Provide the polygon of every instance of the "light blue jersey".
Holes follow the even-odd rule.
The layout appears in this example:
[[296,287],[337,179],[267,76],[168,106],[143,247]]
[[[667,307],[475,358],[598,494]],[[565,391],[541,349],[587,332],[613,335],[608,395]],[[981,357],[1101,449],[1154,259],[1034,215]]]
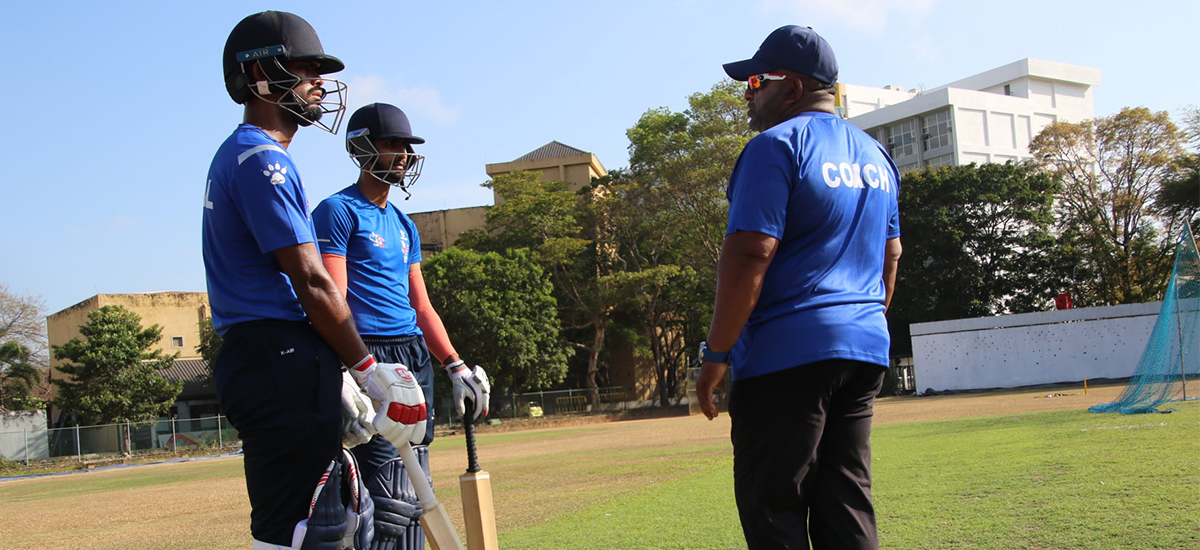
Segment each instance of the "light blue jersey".
[[733,171],[727,193],[730,201],[728,232],[745,231],[763,233],[781,241],[765,277],[760,297],[733,351],[731,362],[735,379],[749,378],[827,359],[855,360],[887,366],[890,340],[884,313],[885,288],[882,278],[886,240],[900,236],[898,210],[899,175],[889,156],[873,138],[833,114],[812,112],[800,114],[756,136],[746,145]]
[[411,219],[390,203],[382,209],[367,199],[354,184],[320,202],[313,215],[321,253],[340,255],[346,257],[347,279],[347,300],[360,334],[364,336],[390,337],[422,333],[416,323],[416,313],[409,300],[409,270],[411,265],[422,262],[418,232]]
[[307,213],[308,204],[300,176],[286,150],[259,127],[242,123],[219,148],[210,167],[205,193],[202,227],[202,250],[214,327],[222,336],[231,325],[247,321],[268,319],[294,321],[305,319],[305,314],[287,276],[282,271],[272,252],[289,246],[314,241],[313,224]]

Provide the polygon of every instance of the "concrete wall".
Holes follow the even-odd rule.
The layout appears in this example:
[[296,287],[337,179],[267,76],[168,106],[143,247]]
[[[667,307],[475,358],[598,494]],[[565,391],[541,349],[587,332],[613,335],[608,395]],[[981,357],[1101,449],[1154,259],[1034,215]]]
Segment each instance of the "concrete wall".
[[47,422],[45,410],[9,412],[0,413],[0,456],[10,460],[19,460],[47,458],[49,454]]
[[[139,315],[143,328],[156,324],[162,329],[162,338],[157,347],[167,354],[180,353],[180,358],[200,358],[195,348],[199,341],[198,322],[209,315],[207,294],[203,292],[154,292],[135,294],[99,294],[51,315],[47,319],[49,345],[60,346],[72,339],[80,337],[79,328],[87,322],[89,313],[102,307],[112,305],[121,306]],[[63,361],[51,358],[51,368],[57,368]],[[182,339],[182,347],[174,347],[179,342],[172,337]]]
[[485,227],[488,206],[479,206],[427,212],[413,213],[409,215],[417,227],[420,236],[423,253],[435,253],[444,250],[455,243],[461,234],[467,230]]
[[922,392],[929,388],[938,391],[1018,387],[1101,378],[1124,378],[1133,375],[1156,321],[1162,302],[1079,309],[913,324],[911,328],[917,388]]

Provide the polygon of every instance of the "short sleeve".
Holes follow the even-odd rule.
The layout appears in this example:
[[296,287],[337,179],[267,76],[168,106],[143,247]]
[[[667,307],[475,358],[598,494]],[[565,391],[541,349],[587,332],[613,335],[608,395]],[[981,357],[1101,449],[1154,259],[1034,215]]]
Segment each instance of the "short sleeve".
[[[902,188],[902,184],[898,183],[892,190],[891,199],[889,206],[889,217],[887,229],[887,238],[892,239],[900,237],[900,225],[898,207],[898,196]],[[893,181],[901,182],[901,177],[893,171]]]
[[300,183],[299,177],[286,154],[271,150],[257,152],[237,165],[231,191],[240,214],[256,240],[260,251],[265,254],[289,246],[314,241],[307,213],[307,201]]
[[354,230],[354,220],[348,204],[342,200],[337,200],[336,196],[323,200],[313,212],[313,219],[317,243],[320,253],[346,256],[349,239]]
[[730,203],[727,234],[739,231],[748,231],[762,233],[779,239],[783,237],[796,160],[795,153],[788,142],[770,135],[761,134],[749,142],[739,158],[730,179],[728,195]]

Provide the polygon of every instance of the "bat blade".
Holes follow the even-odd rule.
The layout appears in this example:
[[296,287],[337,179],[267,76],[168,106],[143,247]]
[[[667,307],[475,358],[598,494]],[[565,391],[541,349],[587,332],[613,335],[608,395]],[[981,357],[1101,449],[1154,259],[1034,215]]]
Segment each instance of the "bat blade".
[[431,546],[435,550],[464,550],[461,541],[456,532],[448,514],[445,509],[436,499],[431,486],[424,472],[421,468],[415,453],[409,444],[405,444],[398,447],[398,451],[424,511],[420,519],[422,527]]
[[490,475],[485,471],[465,472],[460,477],[460,485],[463,501],[463,509],[467,535],[468,549],[473,550],[498,550],[498,539],[495,521]]

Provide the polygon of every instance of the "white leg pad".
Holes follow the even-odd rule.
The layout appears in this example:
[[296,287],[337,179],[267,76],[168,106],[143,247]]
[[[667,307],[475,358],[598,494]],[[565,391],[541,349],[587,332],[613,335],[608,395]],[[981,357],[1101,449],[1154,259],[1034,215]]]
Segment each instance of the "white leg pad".
[[298,550],[292,547],[289,547],[263,542],[256,539],[253,542],[252,550]]

